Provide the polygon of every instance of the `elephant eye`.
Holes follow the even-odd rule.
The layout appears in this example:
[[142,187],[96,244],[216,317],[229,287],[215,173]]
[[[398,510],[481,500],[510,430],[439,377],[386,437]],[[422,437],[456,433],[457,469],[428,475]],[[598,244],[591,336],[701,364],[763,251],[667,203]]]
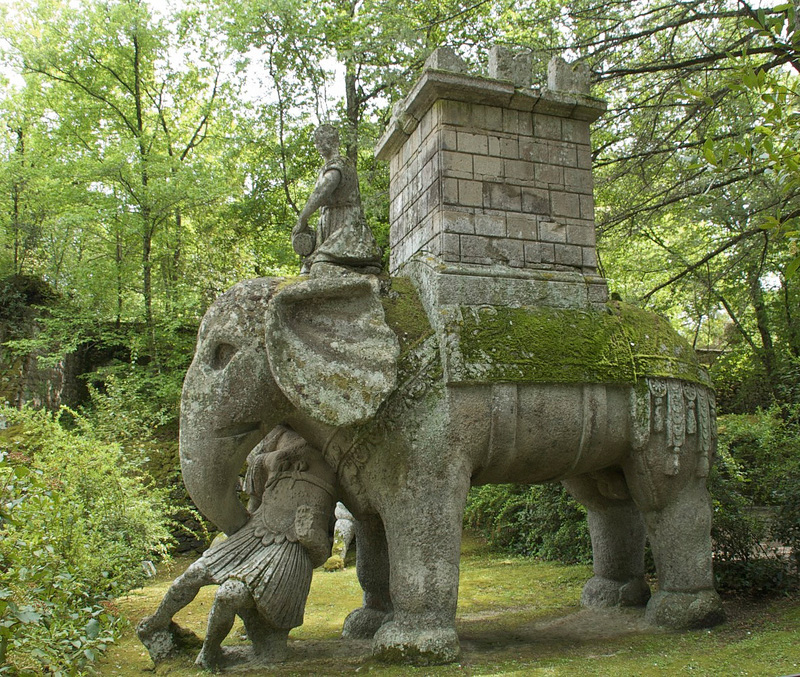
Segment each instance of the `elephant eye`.
[[237,351],[236,347],[227,343],[218,343],[214,349],[211,361],[211,367],[216,370],[223,369],[231,360]]

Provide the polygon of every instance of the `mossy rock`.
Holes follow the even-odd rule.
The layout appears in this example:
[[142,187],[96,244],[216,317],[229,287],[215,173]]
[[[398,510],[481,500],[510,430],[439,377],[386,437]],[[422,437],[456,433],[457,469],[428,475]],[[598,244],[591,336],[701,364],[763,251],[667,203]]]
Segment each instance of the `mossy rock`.
[[461,306],[457,318],[447,324],[447,353],[448,381],[460,383],[523,382],[633,384],[645,377],[677,378],[710,386],[709,377],[698,363],[693,349],[671,326],[665,319],[655,314],[621,302],[609,302],[602,311],[543,307]]
[[409,278],[403,277],[396,277],[389,280],[388,293],[381,298],[387,323],[396,334],[401,347],[401,355],[417,346],[434,333],[426,313],[413,284]]

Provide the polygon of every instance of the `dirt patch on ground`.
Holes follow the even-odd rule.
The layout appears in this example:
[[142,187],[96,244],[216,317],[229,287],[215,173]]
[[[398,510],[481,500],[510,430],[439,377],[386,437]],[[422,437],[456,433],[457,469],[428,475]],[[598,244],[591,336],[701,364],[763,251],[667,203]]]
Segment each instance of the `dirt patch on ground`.
[[515,624],[512,628],[505,625],[492,629],[486,618],[463,618],[459,624],[459,634],[465,655],[478,655],[489,651],[518,650],[521,645],[551,649],[560,646],[574,647],[581,644],[647,633],[660,633],[644,621],[644,610],[605,610],[583,609],[567,615],[559,614],[548,618]]

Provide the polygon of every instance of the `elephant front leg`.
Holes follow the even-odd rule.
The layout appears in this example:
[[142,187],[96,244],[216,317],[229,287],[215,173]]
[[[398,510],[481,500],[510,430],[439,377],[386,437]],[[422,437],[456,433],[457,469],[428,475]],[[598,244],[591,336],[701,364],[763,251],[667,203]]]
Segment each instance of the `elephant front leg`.
[[622,471],[610,469],[562,482],[568,491],[587,508],[589,529],[592,544],[594,577],[585,584],[581,597],[581,604],[589,607],[644,606],[650,597],[650,589],[644,579],[644,553],[646,537],[645,526],[640,512],[631,498]]
[[381,626],[374,638],[373,655],[386,662],[408,662],[423,665],[439,664],[455,661],[461,651],[455,628],[455,617],[458,593],[460,548],[463,511],[468,486],[466,478],[462,485],[450,487],[443,493],[439,487],[429,487],[426,495],[419,493],[399,497],[384,513],[391,565],[391,594],[394,610],[393,618]]
[[345,620],[342,633],[343,637],[361,639],[371,638],[392,613],[392,605],[389,586],[389,559],[385,532],[383,524],[378,516],[366,516],[356,521],[357,559],[356,563],[358,579],[364,593],[362,606],[350,613]]

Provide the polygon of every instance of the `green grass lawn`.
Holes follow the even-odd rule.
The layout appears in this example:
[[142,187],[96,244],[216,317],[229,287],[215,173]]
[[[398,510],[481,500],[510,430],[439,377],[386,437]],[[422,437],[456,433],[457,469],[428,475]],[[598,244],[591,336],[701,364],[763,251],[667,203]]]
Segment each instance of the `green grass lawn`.
[[[289,661],[270,670],[240,672],[236,674],[323,675],[370,672],[385,675],[741,675],[776,676],[800,673],[800,596],[754,601],[726,599],[729,622],[715,629],[678,634],[656,631],[644,624],[642,611],[595,612],[579,608],[580,587],[590,575],[590,567],[539,562],[492,553],[478,540],[466,538],[463,551],[457,626],[462,646],[461,662],[450,666],[421,668],[381,665],[370,658],[370,642],[340,639],[341,624],[349,611],[360,605],[361,594],[354,567],[335,573],[315,572],[303,626],[291,632]],[[190,561],[179,560],[147,586],[117,601],[131,625],[117,645],[111,647],[99,667],[102,675],[139,675],[144,671],[152,671],[152,662],[134,634],[133,625],[156,607],[171,581]],[[202,637],[214,590],[208,587],[175,620]],[[153,674],[179,676],[204,674],[192,665],[199,646],[160,664]],[[242,643],[241,626],[236,626],[226,643]]]

